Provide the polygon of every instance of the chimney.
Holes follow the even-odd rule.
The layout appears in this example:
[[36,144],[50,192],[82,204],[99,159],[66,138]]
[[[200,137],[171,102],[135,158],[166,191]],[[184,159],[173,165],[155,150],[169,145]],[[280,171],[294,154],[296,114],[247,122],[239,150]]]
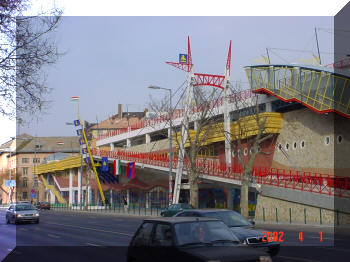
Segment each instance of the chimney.
[[122,104],[118,104],[118,118],[121,119],[122,119]]

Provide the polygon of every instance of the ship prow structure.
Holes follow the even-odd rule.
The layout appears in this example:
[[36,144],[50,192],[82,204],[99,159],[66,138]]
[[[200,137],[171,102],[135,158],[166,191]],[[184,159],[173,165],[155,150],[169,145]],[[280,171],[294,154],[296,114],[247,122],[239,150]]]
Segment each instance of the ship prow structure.
[[313,65],[289,64],[264,64],[260,65],[245,66],[245,70],[253,93],[265,93],[276,97],[285,102],[295,102],[301,104],[318,113],[322,114],[334,112],[350,119],[350,71],[336,69]]

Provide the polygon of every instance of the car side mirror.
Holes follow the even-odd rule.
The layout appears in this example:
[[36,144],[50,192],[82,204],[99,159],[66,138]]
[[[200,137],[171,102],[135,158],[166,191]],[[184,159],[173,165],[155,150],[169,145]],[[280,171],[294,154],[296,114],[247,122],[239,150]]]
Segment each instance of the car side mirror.
[[249,220],[250,223],[254,226],[255,226],[255,221],[253,220]]

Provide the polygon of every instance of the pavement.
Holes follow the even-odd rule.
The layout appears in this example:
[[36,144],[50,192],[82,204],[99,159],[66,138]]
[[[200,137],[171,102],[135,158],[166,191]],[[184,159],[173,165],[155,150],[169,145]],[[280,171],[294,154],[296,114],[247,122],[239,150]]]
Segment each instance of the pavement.
[[[134,233],[145,217],[139,216],[69,211],[40,211],[40,224],[34,224],[6,225],[4,210],[0,210],[0,260],[9,261],[47,261],[51,262],[56,261],[125,261],[127,247]],[[289,225],[258,223],[255,227],[264,229],[271,237],[275,231],[281,237],[281,249],[279,255],[272,260],[278,262],[294,262],[301,261],[308,262],[349,261],[350,251],[349,245],[350,233],[348,229],[339,231],[329,226]],[[322,242],[319,236],[322,231]],[[302,231],[302,238],[299,237]]]

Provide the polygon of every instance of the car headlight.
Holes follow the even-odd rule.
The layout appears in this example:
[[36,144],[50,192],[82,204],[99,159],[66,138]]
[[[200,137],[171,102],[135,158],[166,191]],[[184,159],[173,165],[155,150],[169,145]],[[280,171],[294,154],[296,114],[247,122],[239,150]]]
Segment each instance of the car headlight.
[[259,259],[260,262],[272,262],[272,260],[270,256],[260,256]]
[[39,213],[35,213],[34,216],[39,216]]
[[243,245],[248,245],[248,243],[246,239],[245,238],[242,242]]
[[22,217],[22,215],[18,214],[16,214],[16,217]]

